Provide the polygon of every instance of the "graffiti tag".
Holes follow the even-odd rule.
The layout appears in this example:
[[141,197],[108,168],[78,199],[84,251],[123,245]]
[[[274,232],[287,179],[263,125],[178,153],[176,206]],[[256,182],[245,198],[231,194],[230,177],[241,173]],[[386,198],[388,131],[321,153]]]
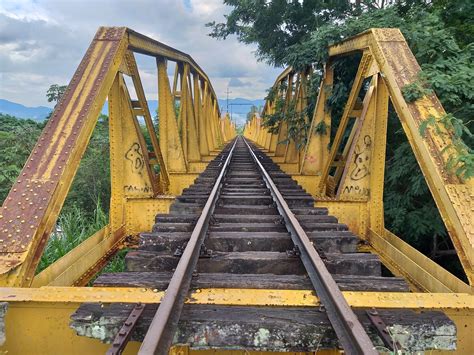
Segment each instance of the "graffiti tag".
[[132,172],[141,175],[145,164],[142,152],[141,151],[140,145],[138,143],[134,142],[131,146],[129,150],[126,152],[125,157],[130,163]]
[[360,180],[367,176],[369,174],[370,160],[370,150],[372,142],[370,136],[366,135],[364,138],[364,147],[361,149],[359,145],[356,145],[355,150],[354,162],[355,166],[351,173],[350,178],[355,181]]

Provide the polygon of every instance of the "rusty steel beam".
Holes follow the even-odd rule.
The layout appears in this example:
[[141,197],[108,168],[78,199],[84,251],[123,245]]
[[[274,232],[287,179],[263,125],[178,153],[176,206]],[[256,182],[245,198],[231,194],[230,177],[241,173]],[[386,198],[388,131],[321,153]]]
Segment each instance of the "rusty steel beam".
[[[325,133],[314,131],[318,123],[331,123],[330,109],[326,108],[327,92],[333,85],[332,68],[326,66],[322,85],[317,98],[318,103],[312,121],[306,145],[302,150],[302,168],[296,172],[293,165],[280,161],[278,156],[271,157],[288,173],[316,198],[320,206],[331,205],[335,214],[342,220],[350,221],[352,229],[369,243],[379,255],[386,252],[379,247],[387,241],[383,216],[383,187],[388,106],[389,100],[393,104],[417,160],[469,281],[469,285],[465,285],[459,280],[450,283],[449,290],[460,291],[472,286],[474,282],[474,226],[473,221],[474,199],[474,179],[459,177],[453,169],[448,169],[449,161],[458,154],[452,143],[452,132],[440,122],[446,113],[435,94],[429,94],[413,102],[406,102],[402,93],[403,88],[417,80],[421,69],[399,29],[373,28],[329,47],[329,63],[334,63],[339,57],[359,53],[362,57],[337,133],[333,140],[329,154],[327,150],[330,128]],[[447,288],[437,282],[435,274],[439,272],[430,266],[430,278],[425,278],[418,265],[428,264],[420,256],[410,251],[409,264],[392,259],[390,268],[398,270],[417,289],[443,293]],[[244,135],[272,153],[272,142],[286,138],[268,132],[264,127],[260,127],[262,120],[255,117],[246,126]],[[364,79],[372,79],[372,98],[368,97],[363,108],[357,107],[357,97]],[[347,159],[337,159],[339,149],[344,143],[343,137],[351,119],[356,119],[351,136],[352,140],[343,148]],[[365,176],[353,178],[352,173],[358,164],[355,158],[359,153],[363,150],[366,161],[364,165]],[[436,117],[437,123],[433,126],[429,126],[424,135],[420,135],[420,125],[430,117]],[[347,205],[359,201],[363,203],[358,211]],[[279,78],[288,74],[292,68],[288,68]],[[265,106],[271,110],[271,101]],[[336,175],[330,174],[336,167]]]
[[[214,100],[217,102],[217,96],[207,75],[191,56],[144,35],[127,28],[127,32],[129,44],[129,48],[135,52],[153,56],[162,57],[174,61],[189,64],[192,71],[196,73],[203,78],[208,84]],[[218,113],[220,117],[220,111],[218,107]]]
[[[9,302],[12,307],[16,305],[40,309],[44,306],[58,307],[65,304],[71,304],[76,308],[82,303],[92,302],[113,303],[130,303],[155,304],[160,303],[164,295],[164,291],[157,291],[149,288],[131,287],[68,287],[47,286],[38,288],[0,288],[0,302]],[[184,303],[189,304],[226,305],[246,306],[303,307],[321,307],[321,300],[312,290],[246,289],[209,288],[193,290]],[[474,312],[474,295],[466,293],[457,293],[387,292],[343,291],[343,295],[351,307],[363,309],[375,307],[379,309],[445,309],[453,311],[465,311]]]
[[[57,282],[61,284],[84,284],[106,263],[121,244],[125,237],[137,232],[137,226],[147,225],[143,220],[146,216],[129,207],[139,199],[148,199],[150,206],[155,206],[154,200],[160,192],[179,193],[188,183],[183,186],[182,181],[192,181],[194,174],[202,171],[209,160],[199,155],[196,160],[187,162],[184,171],[176,170],[174,155],[179,155],[180,135],[169,122],[175,121],[174,106],[161,74],[166,73],[166,58],[188,66],[188,72],[198,77],[205,85],[196,87],[198,91],[191,92],[182,104],[188,111],[194,97],[203,91],[203,108],[205,121],[195,139],[206,139],[216,149],[220,149],[222,142],[220,131],[216,129],[219,122],[219,111],[217,98],[208,77],[189,55],[123,27],[100,27],[97,33],[26,163],[19,177],[15,182],[0,211],[0,285],[11,286],[28,286],[32,284],[36,268],[63,205],[95,126],[102,107],[107,97],[109,102],[109,121],[112,193],[109,223],[98,248],[97,237],[72,251],[55,266],[54,273],[51,269],[41,275],[44,282]],[[132,51],[143,53],[156,57],[159,63],[160,141],[158,141]],[[136,149],[143,171],[128,171],[126,157],[131,148]],[[138,115],[143,115],[151,138],[153,151],[149,152],[137,119]],[[123,75],[131,75],[138,97],[138,102],[130,99]],[[176,178],[178,185],[169,181],[170,172],[189,174],[189,179]],[[152,169],[154,165],[160,165],[161,180],[158,186],[158,176]],[[235,135],[235,127],[230,126],[231,132],[227,132],[226,138]],[[192,123],[195,118],[191,114],[185,118]],[[78,255],[81,255],[81,266],[77,266]]]
[[[428,128],[422,137],[419,128],[423,121],[431,116],[440,119],[446,114],[439,100],[435,94],[427,95],[413,102],[406,102],[402,93],[403,88],[417,79],[421,69],[399,29],[371,29],[328,48],[330,57],[349,54],[355,51],[370,51],[386,84],[390,97],[412,149],[453,243],[471,287],[474,281],[474,240],[473,209],[474,179],[463,179],[456,175],[454,171],[446,168],[450,157],[457,154],[452,143],[452,133],[441,124]],[[416,279],[421,283],[424,281]]]
[[78,162],[85,150],[103,104],[114,79],[127,45],[124,28],[100,28],[81,63],[75,73],[66,91],[54,111],[18,178],[14,183],[0,211],[0,264],[1,284],[13,286],[25,286],[31,284],[36,268],[51,231],[56,221],[79,165]]

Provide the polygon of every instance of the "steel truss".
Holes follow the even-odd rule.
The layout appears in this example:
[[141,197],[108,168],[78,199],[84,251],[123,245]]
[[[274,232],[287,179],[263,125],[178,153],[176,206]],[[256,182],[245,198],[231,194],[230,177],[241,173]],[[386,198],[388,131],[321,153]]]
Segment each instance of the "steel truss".
[[[131,237],[151,228],[155,214],[167,211],[175,196],[191,183],[226,142],[235,137],[235,127],[228,117],[221,118],[216,96],[208,77],[189,55],[126,28],[100,28],[0,211],[0,301],[8,303],[6,322],[7,341],[1,349],[14,353],[35,353],[40,349],[46,353],[104,353],[108,346],[95,340],[76,336],[68,326],[71,313],[83,302],[160,303],[164,293],[142,288],[97,288],[83,287]],[[292,142],[276,144],[286,138],[284,124],[274,135],[261,128],[261,118],[255,117],[246,124],[245,136],[259,144],[276,162],[318,200],[317,205],[326,207],[353,231],[367,241],[367,250],[377,253],[394,274],[406,277],[414,292],[408,293],[342,292],[351,308],[431,309],[444,311],[457,324],[459,353],[474,353],[471,331],[474,324],[474,305],[471,286],[463,282],[385,229],[382,204],[388,103],[390,99],[396,110],[471,284],[474,278],[473,181],[463,181],[445,168],[450,152],[449,132],[441,136],[434,129],[428,128],[424,137],[419,132],[419,125],[430,115],[440,117],[445,113],[435,95],[426,96],[412,103],[406,103],[400,90],[415,79],[420,69],[398,29],[372,29],[329,48],[329,59],[322,80],[314,116],[307,120],[311,127],[306,145],[301,150]],[[109,106],[111,173],[112,194],[109,224],[37,276],[35,270],[63,204],[106,98]],[[207,289],[194,291],[186,302],[202,304],[319,307],[320,301],[311,291],[289,290],[252,290]],[[329,135],[315,129],[322,122],[330,128],[332,117],[325,104],[333,83],[332,60],[356,52],[362,53],[360,66],[336,136],[328,152]],[[155,127],[147,104],[133,52],[155,57],[157,65],[159,129]],[[287,90],[278,92],[286,101],[296,99],[296,112],[303,112],[307,101],[306,84],[309,73],[287,68],[277,80],[276,87],[282,82],[288,83]],[[359,179],[351,179],[361,147],[369,158],[366,168],[370,173]],[[336,154],[349,120],[356,120],[341,157]],[[142,117],[151,136],[151,147],[145,143],[137,117]],[[361,106],[356,100],[363,80],[371,81]],[[137,98],[132,100],[125,80],[130,77]],[[187,347],[175,347],[170,353],[189,354]],[[171,81],[167,69],[171,61],[176,67]],[[274,112],[274,103],[268,101],[264,112]],[[135,353],[139,345],[131,343],[127,351]],[[138,157],[138,166],[130,163]]]

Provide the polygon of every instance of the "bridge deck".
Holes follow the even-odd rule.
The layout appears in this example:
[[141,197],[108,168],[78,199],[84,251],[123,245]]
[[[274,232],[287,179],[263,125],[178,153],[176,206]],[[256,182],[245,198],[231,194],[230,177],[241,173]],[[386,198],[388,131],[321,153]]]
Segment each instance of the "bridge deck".
[[[222,191],[212,216],[208,235],[203,242],[209,252],[199,259],[192,285],[194,291],[200,288],[230,288],[239,293],[251,293],[256,289],[313,289],[299,256],[292,253],[293,243],[260,173],[243,146],[243,141],[239,141],[223,183]],[[174,342],[178,344],[189,344],[191,348],[234,349],[284,351],[311,351],[337,348],[339,343],[325,312],[317,308],[186,305],[181,316]],[[400,278],[382,276],[381,262],[375,254],[357,252],[358,238],[324,208],[315,208],[313,198],[266,156],[259,152],[259,157],[323,259],[341,289],[350,291],[407,292],[409,286]],[[126,273],[101,274],[93,286],[120,287],[151,287],[158,291],[166,290],[169,282],[222,165],[222,159],[219,155],[196,180],[195,184],[184,190],[171,207],[170,214],[156,215],[156,223],[151,232],[142,233],[138,249],[129,252],[126,257]],[[418,314],[409,310],[384,310],[379,313],[398,339],[402,333],[410,334],[402,343],[405,351],[418,351],[434,348],[450,349],[455,345],[456,333],[454,324],[442,312],[429,312]],[[135,304],[84,304],[73,314],[71,326],[80,334],[111,342]],[[158,305],[147,305],[132,335],[133,340],[142,342]],[[375,343],[382,345],[364,310],[358,310],[357,315]]]

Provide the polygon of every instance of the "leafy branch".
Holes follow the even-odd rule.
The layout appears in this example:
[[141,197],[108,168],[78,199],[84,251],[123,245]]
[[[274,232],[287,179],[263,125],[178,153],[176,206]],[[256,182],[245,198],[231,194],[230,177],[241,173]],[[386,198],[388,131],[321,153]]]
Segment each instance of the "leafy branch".
[[325,121],[321,121],[315,126],[314,131],[314,133],[323,136],[321,135],[326,135],[328,131],[328,126]]
[[311,109],[309,105],[300,111],[297,108],[297,97],[293,97],[289,102],[285,101],[284,94],[287,90],[288,84],[283,82],[270,89],[266,98],[267,102],[271,102],[273,105],[273,113],[265,113],[263,116],[263,125],[271,134],[279,134],[280,125],[283,121],[287,123],[287,136],[278,144],[285,144],[291,141],[295,142],[297,149],[302,148],[306,143],[309,126],[308,114]]
[[[442,151],[443,153],[450,149],[454,150],[448,157],[446,168],[457,176],[462,179],[468,179],[474,176],[474,151],[463,141],[463,135],[473,139],[474,135],[463,121],[452,114],[449,113],[437,118],[431,115],[419,125],[419,131],[421,136],[426,137],[426,130],[429,126],[433,127],[435,133],[441,136],[450,136],[452,143],[446,146]],[[441,129],[442,126],[445,130]]]
[[402,89],[402,94],[404,98],[407,103],[412,103],[420,99],[433,93],[433,91],[427,81],[422,79],[423,78],[419,78],[412,83],[405,85]]

